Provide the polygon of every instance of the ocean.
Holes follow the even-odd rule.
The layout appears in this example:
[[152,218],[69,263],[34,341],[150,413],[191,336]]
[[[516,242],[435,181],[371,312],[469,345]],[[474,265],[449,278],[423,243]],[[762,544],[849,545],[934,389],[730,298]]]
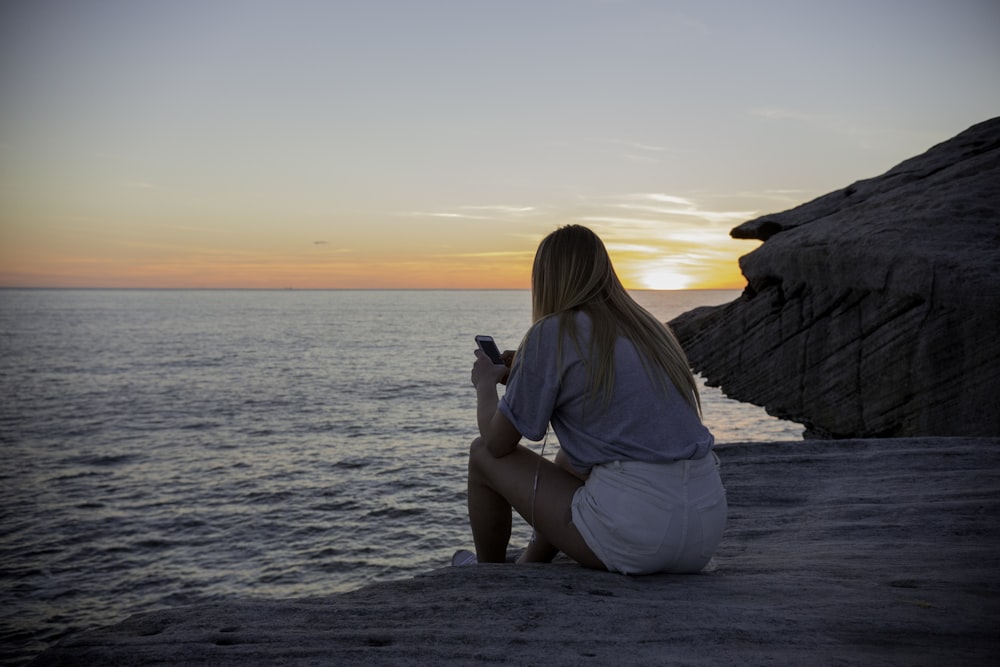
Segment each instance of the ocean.
[[[118,622],[137,612],[241,597],[282,598],[325,595],[443,567],[455,549],[472,547],[465,507],[465,467],[468,445],[476,434],[474,393],[469,380],[476,334],[493,334],[502,349],[514,349],[531,321],[528,291],[402,291],[28,290],[0,289],[0,454],[0,662],[19,664],[68,633]],[[704,418],[719,443],[801,439],[801,426],[769,417],[761,408],[732,401],[713,388],[702,387]],[[638,292],[634,297],[663,321],[697,306],[723,303],[738,297],[739,291]],[[525,541],[531,532],[517,520],[514,542]]]

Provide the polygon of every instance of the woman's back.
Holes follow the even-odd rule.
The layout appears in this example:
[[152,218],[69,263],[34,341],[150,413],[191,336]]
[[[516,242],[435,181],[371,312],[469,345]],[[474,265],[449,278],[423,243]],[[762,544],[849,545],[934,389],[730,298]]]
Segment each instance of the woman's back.
[[590,367],[594,362],[590,355],[591,321],[585,313],[575,312],[575,342],[568,332],[560,332],[559,317],[543,319],[525,340],[500,407],[528,438],[541,439],[550,420],[562,448],[578,471],[587,472],[593,465],[618,460],[633,460],[657,463],[705,457],[714,442],[712,436],[702,423],[694,407],[684,399],[669,380],[650,375],[635,346],[622,336],[616,340],[614,351],[614,386],[610,398],[589,389]]

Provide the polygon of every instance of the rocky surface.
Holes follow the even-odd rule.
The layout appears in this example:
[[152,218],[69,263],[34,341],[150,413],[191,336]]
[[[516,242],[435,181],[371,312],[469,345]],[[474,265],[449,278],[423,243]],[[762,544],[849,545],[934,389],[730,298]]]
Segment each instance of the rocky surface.
[[444,568],[410,580],[374,585],[354,592],[324,598],[280,601],[244,600],[148,613],[65,640],[38,658],[38,665],[202,665],[467,664],[481,662],[517,664],[822,664],[993,665],[1000,644],[1000,439],[926,439],[816,441],[719,446],[730,507],[730,521],[712,570],[701,575],[630,577],[586,570],[573,564]]
[[739,261],[749,285],[740,299],[720,307],[693,310],[670,322],[686,350],[693,367],[732,398],[764,406],[770,414],[805,424],[807,437],[979,436],[1000,434],[1000,238],[1000,121],[999,117],[978,125],[875,178],[861,181],[790,210],[749,221],[731,230],[732,237],[766,241]]

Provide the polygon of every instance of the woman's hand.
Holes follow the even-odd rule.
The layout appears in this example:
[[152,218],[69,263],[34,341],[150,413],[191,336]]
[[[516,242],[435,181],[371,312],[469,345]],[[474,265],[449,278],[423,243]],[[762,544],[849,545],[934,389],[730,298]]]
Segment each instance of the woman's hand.
[[499,381],[500,384],[506,385],[509,378],[510,373],[516,353],[514,350],[506,350],[502,353],[501,357],[506,368],[507,369]]
[[485,387],[495,387],[507,375],[508,369],[504,364],[493,364],[492,360],[484,353],[480,350],[476,348],[475,352],[476,360],[472,368],[471,379],[473,385],[478,389]]

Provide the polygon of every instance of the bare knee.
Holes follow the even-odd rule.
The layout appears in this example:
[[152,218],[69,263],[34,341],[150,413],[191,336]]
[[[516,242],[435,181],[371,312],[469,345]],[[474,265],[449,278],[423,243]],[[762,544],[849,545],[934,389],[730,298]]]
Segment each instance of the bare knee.
[[470,446],[469,461],[469,471],[470,475],[474,474],[482,469],[483,464],[485,460],[492,457],[491,456],[482,437],[477,437],[472,442]]
[[488,456],[489,454],[485,442],[482,437],[477,437],[471,442],[469,456],[470,466],[482,459],[484,455]]
[[491,480],[498,474],[497,469],[505,459],[499,459],[492,454],[483,438],[477,437],[471,442],[468,466],[469,482],[483,484],[487,486],[493,486]]

